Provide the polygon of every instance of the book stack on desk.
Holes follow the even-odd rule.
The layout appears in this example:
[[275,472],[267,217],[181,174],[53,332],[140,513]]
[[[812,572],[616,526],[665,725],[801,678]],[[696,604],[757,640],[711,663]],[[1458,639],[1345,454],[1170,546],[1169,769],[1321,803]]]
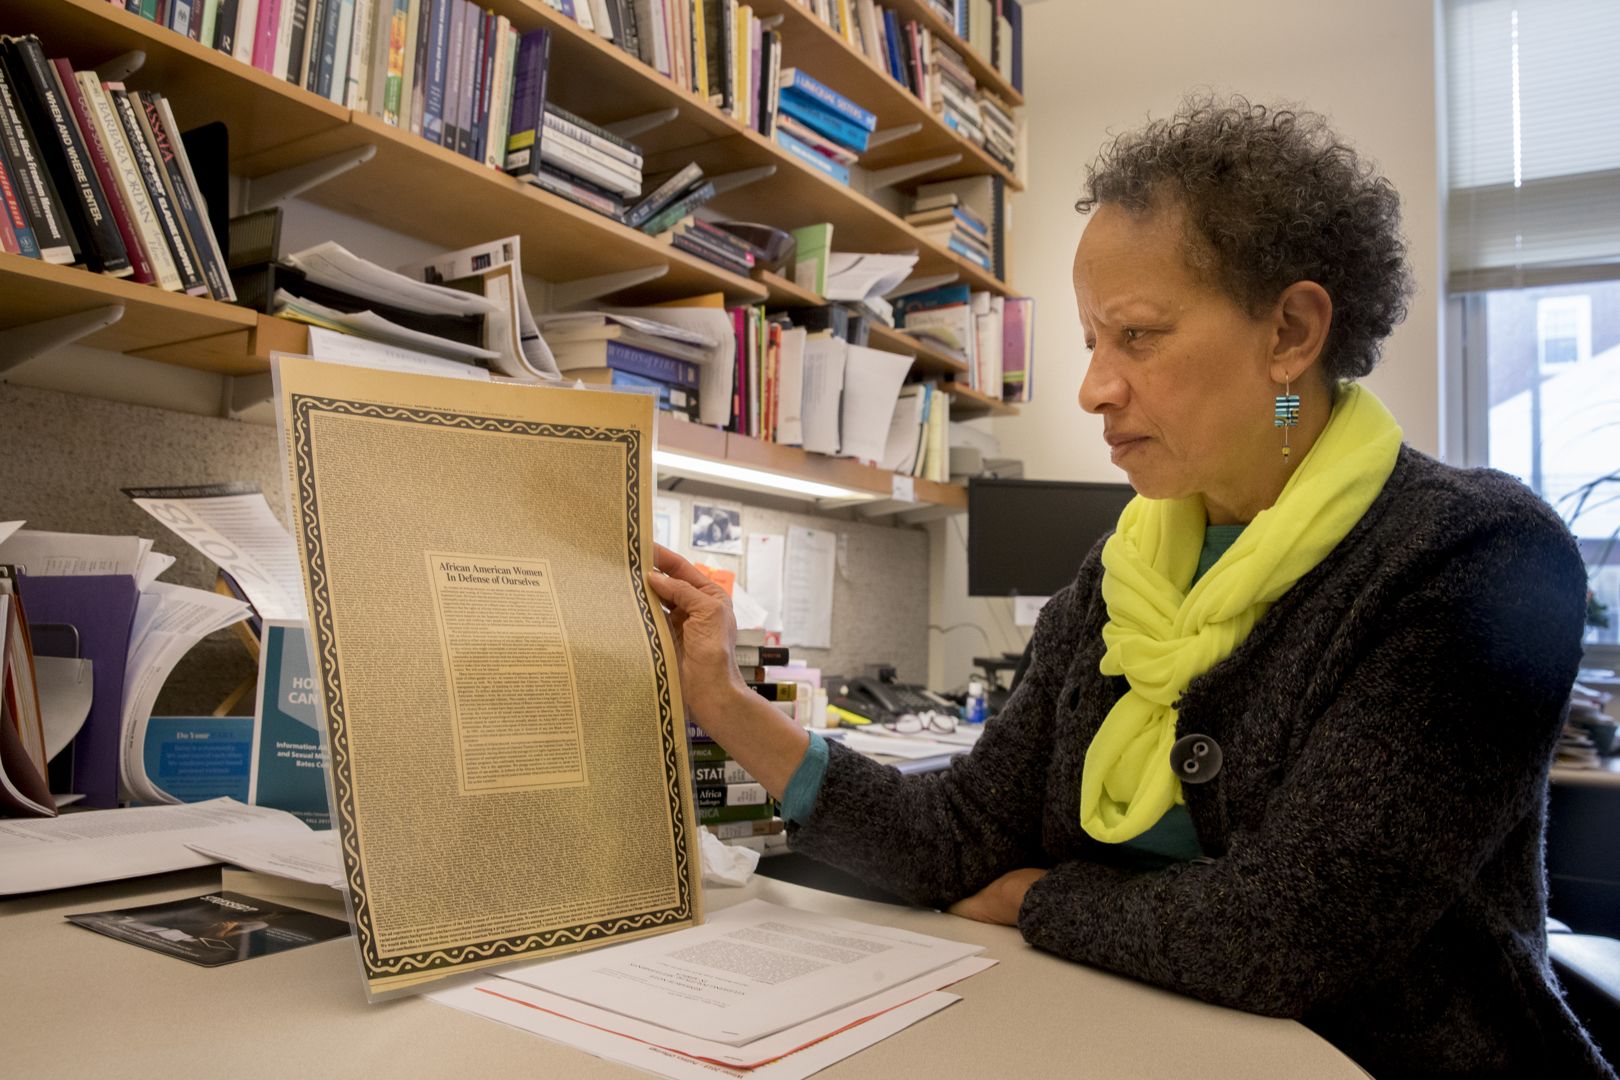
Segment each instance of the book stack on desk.
[[[766,853],[785,847],[784,824],[766,790],[722,747],[696,726],[688,723],[695,798],[699,822],[724,842]],[[750,688],[793,717],[799,686],[794,682],[767,680],[766,668],[787,664],[790,650],[781,646],[739,645],[736,651],[739,669]]]

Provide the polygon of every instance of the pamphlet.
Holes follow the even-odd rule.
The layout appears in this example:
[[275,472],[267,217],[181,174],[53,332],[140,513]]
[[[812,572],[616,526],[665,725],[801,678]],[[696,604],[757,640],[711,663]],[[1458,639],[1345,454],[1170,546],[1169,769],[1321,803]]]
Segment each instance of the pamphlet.
[[288,950],[347,935],[350,926],[343,921],[230,892],[222,892],[181,900],[114,911],[68,915],[68,920],[92,931],[197,964],[214,967]]
[[309,666],[306,628],[302,623],[266,619],[260,655],[260,669],[254,722],[252,784],[245,801],[290,812],[315,829],[331,828],[326,784],[330,757],[322,745],[317,691]]

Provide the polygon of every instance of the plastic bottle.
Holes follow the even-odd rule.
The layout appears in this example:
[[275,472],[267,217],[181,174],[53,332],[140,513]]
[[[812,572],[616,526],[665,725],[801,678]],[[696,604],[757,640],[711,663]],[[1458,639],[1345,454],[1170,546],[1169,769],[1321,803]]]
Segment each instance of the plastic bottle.
[[977,674],[969,678],[964,709],[964,722],[971,724],[983,724],[986,719],[986,689],[983,681]]

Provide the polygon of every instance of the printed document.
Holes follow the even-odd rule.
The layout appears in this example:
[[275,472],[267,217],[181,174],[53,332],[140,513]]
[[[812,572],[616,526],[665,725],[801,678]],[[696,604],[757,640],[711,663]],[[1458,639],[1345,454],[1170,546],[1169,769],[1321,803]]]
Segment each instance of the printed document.
[[704,1039],[735,1046],[760,1039],[983,951],[984,947],[787,908],[754,899],[719,912],[703,927],[602,952],[506,970],[503,977],[613,1012]]
[[549,387],[437,378],[278,357],[274,369],[311,625],[336,801],[333,807],[358,920],[356,939],[370,992],[387,992],[514,958],[547,956],[690,926],[701,919],[701,874],[679,685],[668,626],[642,575],[652,567],[652,399],[643,395],[585,394]]
[[832,601],[837,553],[837,535],[829,531],[790,526],[787,537],[784,565],[782,621],[784,645],[827,649],[831,643]]

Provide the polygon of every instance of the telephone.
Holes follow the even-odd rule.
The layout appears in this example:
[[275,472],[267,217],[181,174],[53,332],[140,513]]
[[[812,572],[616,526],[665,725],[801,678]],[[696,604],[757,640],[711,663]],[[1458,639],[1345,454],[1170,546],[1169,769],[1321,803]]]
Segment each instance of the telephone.
[[951,703],[920,686],[872,676],[857,676],[834,684],[830,703],[874,722],[894,722],[904,715],[943,711],[954,715],[956,710]]

